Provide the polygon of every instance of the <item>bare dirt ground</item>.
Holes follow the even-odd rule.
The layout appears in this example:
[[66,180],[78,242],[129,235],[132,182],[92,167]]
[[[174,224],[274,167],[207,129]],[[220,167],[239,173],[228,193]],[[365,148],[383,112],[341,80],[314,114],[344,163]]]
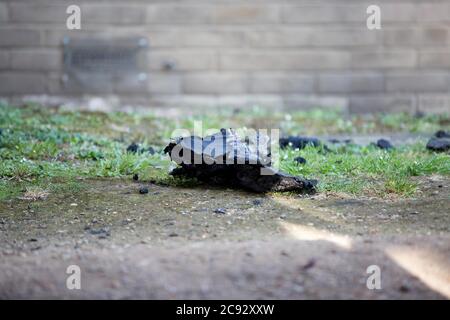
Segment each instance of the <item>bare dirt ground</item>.
[[[450,179],[433,176],[421,179],[421,192],[414,199],[359,199],[337,194],[319,194],[312,196],[286,195],[262,195],[232,190],[197,188],[176,188],[149,184],[149,194],[139,194],[140,183],[121,180],[103,180],[87,181],[84,190],[71,194],[50,194],[45,200],[33,201],[16,199],[0,203],[0,298],[69,298],[234,299],[348,299],[446,299],[450,298]],[[67,266],[76,264],[81,268],[81,290],[70,290],[66,288]],[[381,270],[381,290],[368,290],[366,268],[376,264]]]

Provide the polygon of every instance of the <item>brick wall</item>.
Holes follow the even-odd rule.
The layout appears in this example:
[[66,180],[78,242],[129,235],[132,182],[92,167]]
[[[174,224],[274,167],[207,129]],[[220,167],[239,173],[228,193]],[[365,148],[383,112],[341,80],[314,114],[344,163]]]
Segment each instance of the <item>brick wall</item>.
[[[298,108],[316,106],[339,106],[355,112],[387,111],[392,110],[450,112],[450,0],[378,0],[374,1],[348,0],[309,1],[305,0],[158,0],[0,0],[0,96],[6,97],[27,95],[80,96],[90,91],[73,92],[67,89],[63,84],[62,37],[105,37],[142,36],[148,38],[150,45],[147,65],[148,79],[145,84],[120,86],[113,91],[125,99],[136,99],[150,105],[242,105],[259,104],[272,106],[283,105]],[[82,11],[82,30],[67,30],[65,22],[67,17],[66,9],[69,4],[78,4]],[[382,30],[369,31],[366,26],[366,9],[369,4],[378,4],[381,8]],[[173,64],[173,69],[167,69],[168,62]]]

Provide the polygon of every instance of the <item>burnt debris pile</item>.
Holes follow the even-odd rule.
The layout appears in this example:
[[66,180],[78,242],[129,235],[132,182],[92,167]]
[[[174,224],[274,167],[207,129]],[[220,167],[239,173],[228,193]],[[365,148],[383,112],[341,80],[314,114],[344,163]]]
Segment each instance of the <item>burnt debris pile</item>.
[[203,138],[196,136],[182,137],[171,142],[164,150],[179,166],[172,171],[171,175],[193,178],[212,185],[241,188],[256,192],[283,191],[314,192],[317,181],[304,179],[281,172],[272,167],[269,137],[256,132],[252,137],[247,137],[243,140],[232,130],[221,129],[218,133]]

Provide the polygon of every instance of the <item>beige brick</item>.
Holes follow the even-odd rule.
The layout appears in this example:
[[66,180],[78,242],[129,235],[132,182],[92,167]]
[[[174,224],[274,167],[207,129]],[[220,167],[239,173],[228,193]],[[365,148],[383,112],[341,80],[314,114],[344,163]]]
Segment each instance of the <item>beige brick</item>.
[[129,39],[136,39],[136,45],[139,39],[146,36],[146,31],[138,29],[138,31],[132,26],[121,25],[121,26],[112,30],[105,26],[98,25],[95,29],[89,28],[78,30],[70,30],[58,28],[44,29],[42,32],[42,38],[43,46],[48,47],[62,47],[64,37],[68,37],[71,39],[83,39],[87,38],[104,39],[112,39],[116,40],[119,39],[125,41],[127,46],[131,43]]
[[207,72],[205,73],[190,73],[183,76],[183,92],[189,94],[235,94],[246,93],[248,80],[246,75],[241,73],[227,73]]
[[65,29],[61,29],[51,28],[53,29],[44,30],[42,33],[42,38],[43,46],[48,47],[59,47],[63,44],[63,40],[65,36],[71,37],[75,35],[78,37],[82,37],[87,36],[92,34],[92,32],[88,32],[85,30],[77,30],[76,33],[75,33],[70,30]]
[[4,2],[0,3],[0,23],[8,21],[9,11],[7,3],[2,3]]
[[261,94],[242,94],[238,95],[234,94],[235,95],[218,95],[216,105],[223,110],[225,108],[229,108],[234,111],[237,108],[251,108],[257,106],[263,108],[269,108],[273,110],[273,108],[281,107],[283,104],[283,99],[281,95]]
[[0,51],[0,69],[6,69],[10,67],[10,58],[9,52],[5,51]]
[[408,27],[396,28],[383,28],[379,31],[382,33],[384,45],[389,46],[404,46],[413,47],[418,45],[420,41],[420,30],[413,26]]
[[365,46],[377,44],[377,34],[366,29],[361,30],[349,28],[332,28],[328,27],[324,28],[317,27],[313,28],[309,27],[293,27],[286,29],[263,31],[247,31],[247,38],[251,45],[255,47],[277,47],[326,46]]
[[324,29],[318,29],[313,32],[312,36],[313,42],[308,45],[315,46],[362,46],[377,45],[377,33],[366,29],[352,29],[348,28],[342,29],[330,28]]
[[190,32],[185,32],[180,36],[181,41],[181,45],[192,47],[237,47],[245,45],[242,31],[194,31],[196,32],[188,31]]
[[[96,24],[137,24],[144,23],[146,14],[145,9],[141,6],[110,4],[105,3],[104,5],[99,4],[79,3],[81,11],[81,23],[82,28],[87,26],[85,25]],[[10,17],[11,21],[27,23],[35,22],[38,23],[57,23],[65,25],[68,15],[66,12],[67,8],[71,3],[59,4],[49,4],[11,3]]]
[[[124,94],[137,92],[141,94],[140,89],[145,92],[147,85],[140,85],[136,88],[131,88],[136,82],[131,81],[127,83],[124,80],[122,83],[109,74],[105,74],[99,73],[95,74],[91,73],[78,73],[76,79],[69,76],[68,81],[63,81],[63,74],[56,72],[51,72],[48,77],[47,84],[49,94],[54,95],[74,95],[95,94],[101,95],[106,94],[111,94],[115,91]],[[83,105],[76,105],[75,108],[85,107],[84,103]],[[126,86],[122,88],[118,86]],[[72,99],[70,103],[74,103]]]
[[66,13],[67,5],[55,4],[48,5],[44,4],[20,3],[10,2],[10,21],[16,22],[31,23],[65,23],[68,16]]
[[284,22],[293,23],[318,23],[341,22],[361,22],[366,21],[366,6],[362,5],[345,5],[335,4],[337,5],[326,3],[328,4],[316,5],[286,5],[282,7],[281,17]]
[[402,92],[445,92],[449,90],[449,72],[403,72],[401,73],[388,73],[386,76],[386,88],[387,92],[395,92],[393,93]]
[[298,51],[294,52],[286,51],[279,51],[273,52],[265,51],[263,52],[259,51],[248,53],[221,53],[219,57],[219,67],[224,70],[299,70],[322,69],[342,69],[350,67],[350,58],[348,52],[334,51]]
[[418,108],[419,111],[427,113],[448,114],[450,113],[450,94],[443,94],[439,95],[433,94],[422,94],[424,95],[419,95]]
[[421,38],[420,45],[425,46],[446,46],[448,42],[448,38],[449,34],[448,29],[444,28],[426,28],[421,31]]
[[324,95],[306,95],[293,94],[289,95],[283,95],[283,104],[285,109],[294,111],[299,110],[304,110],[322,108],[326,108],[332,110],[340,110],[344,112],[347,111],[348,105],[348,98],[342,96]]
[[446,3],[426,3],[424,4],[419,4],[418,9],[417,17],[420,22],[433,22],[450,21],[450,5]]
[[22,94],[45,93],[46,91],[46,76],[42,74],[30,73],[4,72],[0,73],[0,94],[12,95],[15,94]]
[[[303,5],[294,6],[288,5],[284,6],[282,12],[282,20],[289,23],[325,23],[348,22],[363,22],[365,28],[365,23],[368,16],[365,9],[372,3],[346,5],[342,4],[326,3],[327,4]],[[402,3],[391,4],[384,3],[380,5],[382,22],[408,22],[415,21],[416,17],[416,8],[414,4]]]
[[122,75],[119,77],[115,77],[113,81],[113,89],[114,93],[123,94],[138,94],[140,93],[145,94],[148,90],[148,82],[149,84],[148,78],[141,78],[136,74],[130,74],[128,75]]
[[214,95],[177,95],[155,94],[150,95],[150,105],[159,107],[163,107],[165,109],[163,113],[165,115],[170,114],[179,115],[179,110],[173,110],[173,108],[185,108],[187,114],[192,114],[192,111],[199,111],[209,109],[217,106],[217,97]]
[[217,5],[215,12],[215,22],[219,24],[243,24],[266,23],[273,23],[278,22],[279,18],[279,6],[258,3],[256,4],[245,4],[241,5],[237,4],[227,5]]
[[72,39],[85,38],[104,38],[106,39],[111,38],[128,37],[132,37],[136,36],[136,32],[130,32],[126,33],[122,32],[122,27],[119,29],[115,29],[114,33],[108,32],[106,29],[101,31],[102,27],[99,27],[100,30],[83,29],[79,30],[75,30],[59,29],[55,27],[55,28],[43,30],[42,34],[42,38],[43,46],[48,47],[56,47],[60,48],[63,43],[64,37],[68,37]]
[[127,24],[136,25],[144,23],[146,19],[146,14],[145,10],[142,6],[134,5],[110,5],[106,2],[104,5],[100,5],[86,4],[81,5],[82,15],[82,23],[87,24],[115,24],[113,25],[122,24]]
[[147,34],[152,47],[239,47],[245,45],[243,32],[239,31],[211,31],[200,29],[202,30],[195,29],[197,30],[173,30],[151,31]]
[[385,46],[406,46],[410,47],[429,46],[446,46],[448,42],[448,31],[446,28],[432,27],[418,28],[413,26],[406,28],[382,29],[384,41]]
[[314,75],[300,75],[296,73],[255,73],[250,78],[250,92],[255,93],[262,93],[266,94],[279,93],[313,93],[315,88],[315,79]]
[[400,51],[396,51],[360,52],[352,52],[352,68],[411,68],[416,66],[416,52],[412,50],[404,50]]
[[150,30],[145,33],[149,41],[151,48],[175,48],[184,46],[179,42],[184,41],[183,39],[186,34],[175,30],[170,29],[166,30]]
[[57,50],[39,49],[22,49],[20,50],[15,50],[11,51],[11,68],[18,70],[25,70],[36,71],[40,70],[45,71],[49,71],[60,70],[62,66],[62,53]]
[[147,23],[152,24],[160,23],[167,24],[243,24],[266,23],[276,23],[279,19],[278,6],[259,4],[255,5],[251,4],[215,4],[217,5],[205,4],[200,5],[194,4],[153,4],[148,6],[147,11]]
[[420,67],[443,68],[450,68],[450,51],[427,51],[423,52],[420,52],[419,57],[419,63]]
[[180,74],[162,73],[151,73],[149,76],[148,88],[148,92],[152,94],[180,94],[182,89],[181,76]]
[[301,46],[310,45],[313,40],[311,36],[313,32],[313,28],[289,28],[291,29],[268,30],[261,31],[257,30],[247,30],[245,37],[246,37],[246,43],[253,47],[297,47]]
[[0,29],[0,47],[27,47],[38,46],[40,45],[41,37],[40,32],[34,30],[16,29]]
[[380,5],[381,13],[381,17],[382,25],[384,21],[385,22],[393,22],[397,23],[402,22],[411,22],[416,21],[417,15],[417,7],[415,3],[382,3]]
[[61,93],[66,94],[89,94],[93,93],[98,94],[110,94],[114,92],[115,85],[113,76],[109,74],[85,72],[86,73],[78,72],[76,78],[69,77],[68,81],[64,82],[60,82],[61,89]]
[[195,51],[181,50],[182,51],[168,50],[165,51],[161,50],[154,51],[150,50],[148,55],[149,67],[152,70],[166,70],[169,65],[173,65],[173,70],[179,70],[183,71],[190,70],[206,70],[217,69],[217,57],[215,52],[208,50],[199,50]]
[[416,98],[413,94],[393,95],[387,95],[384,94],[380,95],[351,95],[349,103],[349,111],[353,113],[366,113],[389,112],[403,112],[414,113],[416,110]]
[[150,4],[147,8],[147,13],[146,22],[150,24],[181,24],[179,23],[188,24],[206,24],[214,22],[214,13],[215,7],[207,4],[205,5],[176,4],[161,4]]
[[368,72],[363,73],[329,73],[319,74],[318,87],[320,93],[375,93],[384,91],[384,79],[382,73]]
[[48,76],[47,83],[47,89],[49,94],[52,95],[57,95],[62,93],[63,86],[62,81],[62,75],[58,72],[50,72]]

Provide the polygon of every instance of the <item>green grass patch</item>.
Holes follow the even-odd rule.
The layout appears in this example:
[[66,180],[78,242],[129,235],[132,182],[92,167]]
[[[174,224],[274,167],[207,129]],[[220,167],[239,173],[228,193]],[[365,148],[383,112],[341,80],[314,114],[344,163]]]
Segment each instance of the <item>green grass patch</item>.
[[[373,146],[362,147],[350,146],[337,150],[327,151],[320,148],[308,147],[302,150],[285,149],[281,151],[281,169],[291,174],[319,179],[319,191],[343,192],[356,195],[363,194],[383,197],[389,194],[396,194],[402,196],[413,196],[418,186],[410,179],[413,177],[433,174],[450,175],[450,156],[446,154],[437,154],[426,151],[424,147],[425,141],[412,145],[400,147],[391,151],[381,150]],[[298,164],[293,160],[300,155],[308,160],[305,165]]]
[[[196,181],[176,179],[167,174],[173,165],[161,151],[176,128],[193,128],[195,121],[202,121],[204,128],[232,127],[237,128],[282,128],[285,134],[323,134],[384,132],[388,131],[431,132],[441,128],[447,129],[450,122],[448,115],[415,117],[404,114],[347,117],[338,111],[328,110],[316,110],[290,113],[272,112],[258,108],[238,112],[227,109],[217,114],[194,115],[171,119],[156,117],[150,114],[68,112],[31,105],[19,108],[4,105],[0,105],[0,200],[16,197],[29,187],[42,188],[51,192],[76,191],[83,187],[83,180],[91,178],[121,178],[138,174],[141,180],[154,181],[162,184],[192,186]],[[363,194],[382,196],[392,194],[411,197],[418,188],[411,178],[415,176],[435,174],[450,175],[449,155],[426,152],[422,141],[414,145],[406,146],[387,152],[371,146],[363,147],[352,145],[333,149],[329,152],[323,149],[309,147],[303,150],[281,150],[281,169],[289,173],[319,180],[319,191],[345,192],[356,195]],[[157,151],[153,156],[146,152],[128,153],[125,148],[132,142],[138,142],[142,148],[154,147]],[[307,165],[297,165],[293,159],[299,155],[307,159]]]

